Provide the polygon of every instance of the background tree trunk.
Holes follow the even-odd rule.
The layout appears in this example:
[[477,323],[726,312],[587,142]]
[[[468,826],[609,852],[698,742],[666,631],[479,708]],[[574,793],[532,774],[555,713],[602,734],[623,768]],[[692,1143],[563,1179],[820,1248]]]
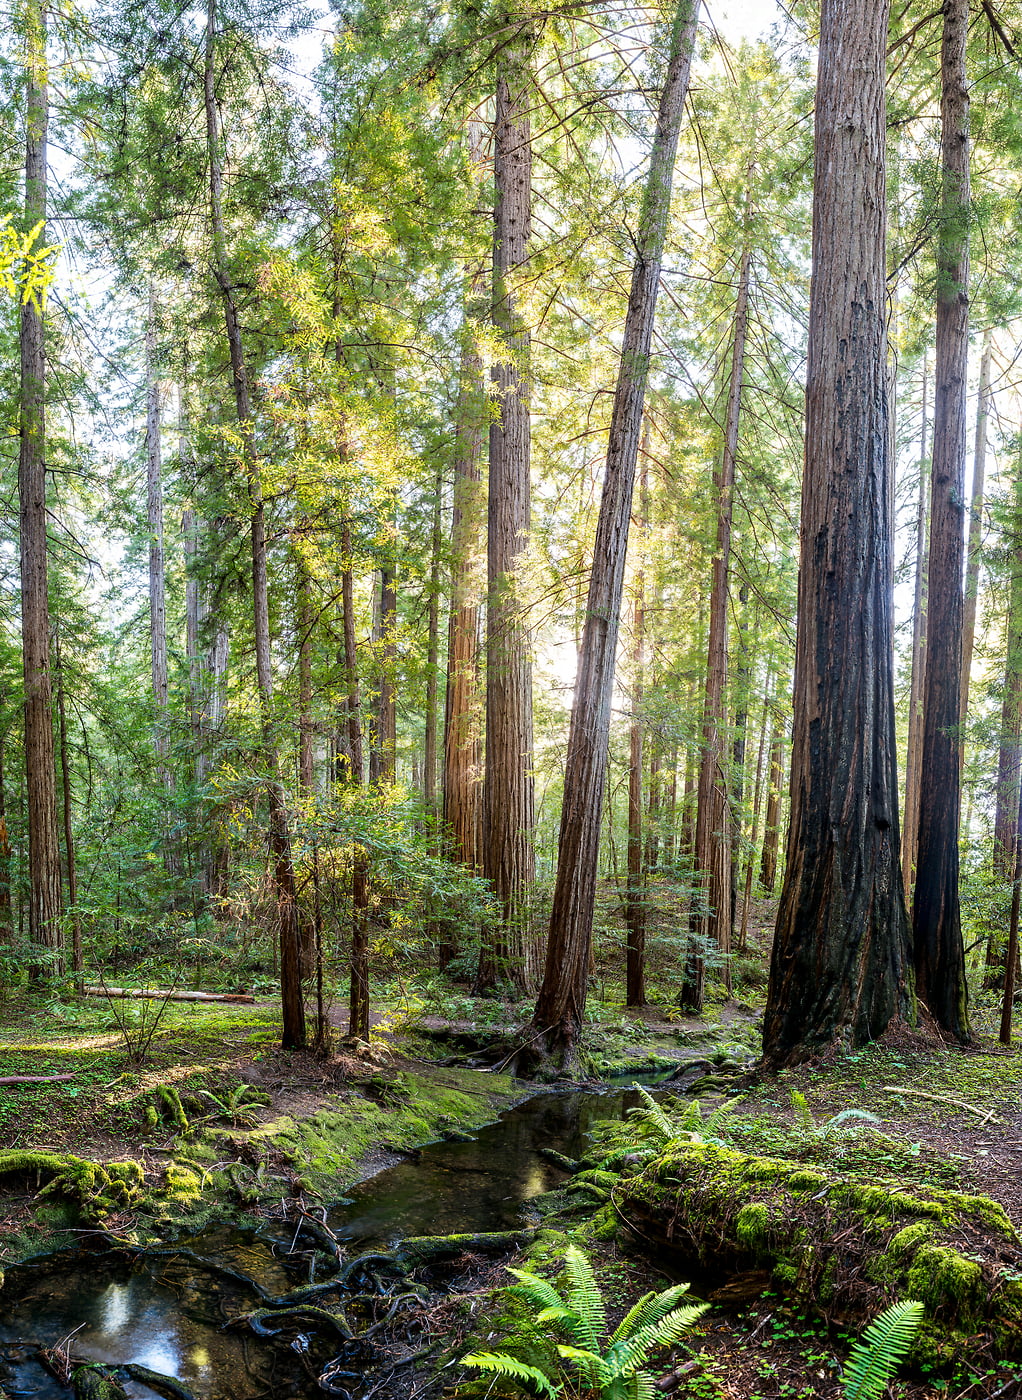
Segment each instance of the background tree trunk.
[[779,716],[774,712],[769,750],[770,754],[770,766],[764,825],[764,836],[760,864],[760,886],[770,894],[774,892],[776,879],[780,826],[781,787],[783,779],[783,727]]
[[[43,314],[37,301],[29,301],[20,308],[20,444],[18,484],[20,508],[20,567],[24,688],[24,738],[29,847],[29,935],[32,942],[51,951],[52,960],[33,974],[47,976],[62,971],[62,885],[58,837],[51,678],[48,579],[45,406],[46,374]],[[24,12],[26,64],[26,96],[25,225],[30,229],[45,221],[47,194],[48,77],[44,12],[40,2],[29,0]],[[37,236],[37,246],[46,245],[45,228]]]
[[[988,327],[984,335],[980,372],[975,433],[971,503],[968,537],[964,598],[960,716],[963,725],[967,722],[971,669],[975,638],[982,543],[982,515],[984,502],[987,431],[990,408],[990,386],[992,351],[991,331]],[[965,744],[963,735],[960,744],[960,765],[964,769]]]
[[786,867],[774,942],[764,1029],[764,1058],[773,1065],[801,1060],[832,1045],[860,1045],[879,1036],[894,1017],[911,1014],[909,933],[900,875],[894,721],[892,638],[892,544],[889,527],[885,240],[885,54],[888,6],[871,0],[822,0],[816,105],[813,246],[791,782],[791,806]]
[[502,912],[502,926],[482,945],[476,985],[483,991],[504,978],[524,989],[527,904],[535,872],[532,686],[528,627],[520,591],[520,572],[530,533],[529,332],[521,316],[514,274],[527,262],[531,214],[531,138],[528,106],[531,87],[528,55],[532,34],[525,28],[508,44],[497,85],[494,130],[494,178],[495,182],[493,320],[505,359],[493,368],[500,417],[490,424],[489,446],[486,659],[486,765],[483,795],[484,819],[483,872],[492,883]]
[[278,914],[283,1047],[302,1048],[306,1045],[306,1026],[301,984],[300,936],[288,813],[282,784],[273,715],[273,689],[268,601],[265,515],[259,465],[252,436],[250,393],[233,281],[228,263],[222,211],[222,157],[214,74],[216,20],[216,0],[208,0],[204,56],[204,98],[210,185],[210,213],[214,273],[222,294],[239,429],[243,437],[252,513],[251,528],[254,633],[257,681],[262,717],[262,736],[269,814],[269,839]]
[[696,907],[689,921],[692,935],[690,1004],[701,1011],[703,1002],[703,962],[705,949],[715,942],[722,956],[725,991],[731,995],[730,948],[732,918],[731,817],[726,745],[728,658],[727,626],[732,517],[747,327],[751,246],[746,242],[740,259],[722,455],[714,484],[717,501],[716,542],[712,564],[707,661],[695,838],[694,873],[699,885]]
[[910,901],[914,882],[918,834],[919,797],[921,776],[923,678],[925,671],[926,643],[926,579],[928,568],[927,548],[928,522],[927,505],[930,474],[927,457],[927,364],[924,356],[923,367],[919,483],[916,525],[915,574],[910,692],[907,739],[904,830],[902,852],[902,878],[906,901]]
[[612,413],[603,492],[597,526],[582,645],[570,725],[556,876],[544,979],[533,1020],[550,1052],[569,1057],[577,1037],[586,1000],[598,862],[599,828],[606,773],[610,717],[622,588],[633,490],[663,252],[669,218],[674,164],[689,79],[699,0],[679,0],[672,29],[670,51],[636,241],[637,250]]
[[631,710],[629,734],[628,804],[627,877],[625,916],[627,933],[626,956],[626,1006],[638,1008],[645,1006],[645,950],[646,920],[643,853],[643,775],[645,628],[644,599],[644,573],[645,537],[648,521],[648,418],[643,436],[643,460],[640,479],[640,509],[639,513],[640,553],[634,580]]
[[969,0],[945,0],[941,68],[942,190],[938,238],[935,391],[927,615],[927,650],[923,698],[923,729],[917,865],[913,912],[914,954],[917,994],[942,1030],[964,1043],[970,1039],[958,886],[960,801],[959,723],[962,684],[963,534],[968,335],[969,101],[965,66]]

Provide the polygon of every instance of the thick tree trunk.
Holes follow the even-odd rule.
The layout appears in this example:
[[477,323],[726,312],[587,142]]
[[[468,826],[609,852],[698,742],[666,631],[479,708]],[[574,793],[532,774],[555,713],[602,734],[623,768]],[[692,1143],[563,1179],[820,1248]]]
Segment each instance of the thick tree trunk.
[[[37,300],[20,306],[20,442],[19,465],[21,610],[24,677],[24,740],[29,842],[29,934],[32,942],[51,951],[51,960],[34,974],[46,976],[62,971],[62,889],[58,836],[51,689],[48,585],[45,418],[46,376],[43,314]],[[47,192],[48,77],[44,12],[41,3],[31,0],[25,8],[26,99],[25,224],[30,229],[45,221]],[[45,229],[40,229],[36,246],[46,245]]]
[[269,818],[269,839],[278,914],[283,1047],[300,1049],[306,1045],[306,1025],[301,983],[300,934],[288,811],[280,774],[279,756],[273,714],[273,694],[264,507],[260,467],[253,438],[249,383],[233,280],[228,262],[222,211],[222,153],[215,85],[216,0],[208,0],[204,55],[204,98],[210,182],[210,215],[214,272],[222,297],[239,427],[242,436],[252,513],[251,524],[254,635]]
[[531,139],[528,107],[531,87],[528,51],[532,36],[525,28],[505,49],[504,67],[497,83],[494,135],[495,207],[494,211],[493,320],[505,357],[492,371],[500,417],[490,424],[489,445],[486,649],[486,762],[483,795],[484,823],[483,872],[492,883],[502,914],[502,925],[482,946],[476,984],[482,991],[504,978],[526,989],[525,949],[528,938],[528,903],[535,872],[532,685],[528,622],[520,592],[520,572],[530,533],[530,338],[520,310],[516,275],[527,261],[531,214]]
[[201,754],[204,738],[206,701],[201,656],[201,640],[205,617],[204,597],[197,571],[198,539],[198,522],[195,510],[188,508],[182,512],[181,531],[185,564],[185,638],[189,685],[188,693],[189,719],[196,782],[201,782],[202,776]]
[[926,650],[926,577],[928,568],[927,547],[927,508],[929,477],[927,454],[927,365],[924,357],[923,368],[919,481],[916,527],[915,573],[910,693],[907,740],[904,825],[902,852],[902,878],[906,901],[910,901],[914,882],[918,834],[919,796],[921,783],[922,725],[922,700]]
[[[12,850],[7,822],[6,785],[4,754],[7,734],[4,728],[0,733],[0,943],[11,945],[14,941],[13,913],[11,896]],[[6,693],[1,693],[0,698],[0,709],[6,705]]]
[[702,1010],[704,955],[714,943],[722,956],[724,988],[731,995],[730,951],[732,916],[732,837],[726,747],[728,656],[727,625],[732,518],[747,327],[751,248],[747,242],[740,257],[722,456],[713,482],[717,501],[716,544],[712,563],[706,680],[704,700],[693,871],[699,887],[689,925],[693,940],[690,956],[692,972],[690,995],[693,1008]]
[[[990,383],[992,354],[991,331],[988,327],[984,334],[980,371],[974,445],[973,469],[964,594],[962,645],[960,714],[963,726],[967,720],[971,670],[976,628],[982,536],[982,514],[984,501],[987,430],[990,411]],[[963,736],[960,742],[960,765],[964,768],[965,745]]]
[[349,1013],[348,1036],[368,1042],[370,1038],[369,947],[368,917],[369,903],[369,871],[367,854],[363,847],[355,846],[352,856],[351,885],[352,905],[350,978],[349,983]]
[[754,639],[751,647],[746,609],[749,599],[749,584],[743,580],[739,588],[737,622],[737,650],[734,692],[734,731],[732,749],[732,777],[730,801],[731,817],[731,937],[733,943],[738,930],[738,884],[741,865],[741,849],[744,824],[744,806],[747,788],[746,773],[748,738],[750,689],[752,679]]
[[969,100],[965,67],[969,0],[945,0],[942,45],[942,192],[938,239],[935,392],[928,587],[927,648],[923,700],[923,734],[917,863],[913,915],[914,954],[917,994],[942,1030],[964,1043],[970,1039],[959,895],[960,744],[963,594],[963,532],[968,334]]
[[879,1037],[893,1018],[912,1014],[909,931],[900,876],[892,660],[893,569],[888,506],[888,437],[885,308],[885,52],[888,6],[871,0],[822,0],[816,108],[813,250],[791,781],[791,808],[786,865],[772,957],[764,1030],[764,1058],[773,1065],[798,1061],[833,1046],[856,1046]]
[[605,477],[598,519],[579,667],[570,725],[556,876],[544,979],[533,1020],[549,1050],[561,1056],[570,1055],[577,1038],[586,1001],[598,861],[599,824],[605,782],[619,617],[632,497],[663,251],[669,219],[674,164],[689,79],[699,0],[679,0],[672,30],[670,51],[636,241],[637,249],[610,426]]

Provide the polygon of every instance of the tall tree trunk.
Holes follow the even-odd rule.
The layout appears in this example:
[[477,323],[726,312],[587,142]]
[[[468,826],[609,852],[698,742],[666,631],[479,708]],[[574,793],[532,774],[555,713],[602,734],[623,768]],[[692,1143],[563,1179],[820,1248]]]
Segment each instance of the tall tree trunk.
[[346,703],[350,781],[360,786],[365,780],[361,715],[361,701],[354,610],[350,522],[346,519],[342,527],[342,540],[343,564],[341,576],[342,602],[343,650],[347,694]]
[[70,910],[72,942],[72,968],[76,976],[76,981],[80,982],[83,968],[83,953],[80,915],[77,909],[77,876],[72,819],[72,801],[67,732],[62,656],[58,629],[55,634],[55,657],[57,676],[57,707],[59,734],[59,749],[63,804],[63,829],[67,891],[67,900]]
[[450,605],[444,744],[443,814],[453,857],[473,869],[479,861],[480,755],[478,675],[478,630],[481,587],[478,558],[480,547],[483,499],[480,468],[486,407],[481,356],[473,332],[471,309],[482,293],[480,274],[473,279],[463,332],[456,425],[451,543]]
[[925,780],[920,789],[918,849],[913,915],[914,955],[917,994],[941,1029],[963,1043],[969,1041],[968,998],[958,892],[960,797],[959,726],[961,717],[963,529],[968,335],[969,99],[966,75],[966,42],[969,14],[968,0],[945,0],[941,70],[942,188],[938,236],[935,395],[928,588],[927,654],[924,678],[922,768]]
[[527,261],[531,219],[530,32],[525,26],[504,50],[503,70],[497,80],[494,132],[494,238],[492,319],[504,357],[492,371],[500,417],[491,423],[489,437],[486,650],[486,761],[483,794],[484,822],[483,873],[493,884],[503,921],[481,948],[476,986],[483,991],[504,978],[524,990],[529,896],[535,873],[532,684],[527,618],[520,592],[520,572],[530,533],[530,336],[521,314],[516,275]]
[[[4,754],[7,734],[5,726],[0,732],[0,943],[10,945],[14,943],[14,934],[11,892],[12,851],[7,822],[6,784]],[[0,708],[6,708],[6,693],[0,693]]]
[[165,568],[165,556],[161,442],[161,403],[157,348],[157,308],[154,290],[150,288],[145,339],[146,407],[145,445],[147,474],[147,520],[149,535],[149,578],[151,678],[154,708],[154,749],[160,782],[169,792],[173,782],[169,764],[170,753]]
[[749,599],[749,588],[746,580],[739,585],[737,627],[737,650],[734,693],[734,732],[732,750],[732,780],[730,801],[731,815],[731,935],[733,943],[738,926],[738,885],[741,863],[741,848],[744,825],[744,805],[747,787],[746,778],[750,691],[753,661],[748,632],[747,608]]
[[764,825],[764,837],[760,865],[760,885],[771,895],[775,889],[780,827],[781,788],[783,779],[783,747],[784,743],[783,724],[775,712],[773,722],[770,745],[770,769]]
[[1014,822],[1019,800],[1022,723],[1022,475],[1017,471],[1013,485],[1014,505],[1008,534],[1009,596],[1005,633],[1006,645],[996,793],[993,851],[994,876],[1003,882],[1012,877],[1015,836]]
[[686,1001],[697,1010],[703,1009],[704,951],[714,942],[722,956],[725,991],[731,994],[730,948],[732,919],[731,818],[726,753],[728,654],[727,624],[733,502],[747,327],[751,248],[747,241],[740,259],[722,456],[716,472],[714,485],[717,502],[716,544],[712,563],[707,662],[695,839],[694,874],[700,885],[690,923],[693,940],[690,956],[691,980],[686,976]]
[[352,853],[351,887],[352,895],[351,954],[350,964],[348,1036],[368,1042],[370,1038],[369,949],[368,915],[369,907],[369,873],[368,858],[364,847],[356,845]]
[[296,628],[298,636],[299,729],[298,781],[299,791],[306,800],[311,799],[314,789],[314,742],[312,658],[313,650],[312,636],[315,623],[311,594],[311,580],[304,559],[296,552]]
[[214,273],[222,295],[238,422],[242,437],[251,506],[251,529],[254,637],[269,815],[269,839],[278,912],[283,1047],[302,1048],[306,1043],[306,1025],[301,983],[300,935],[288,811],[280,774],[279,756],[273,714],[273,690],[268,595],[265,519],[260,466],[253,437],[249,382],[234,284],[228,261],[222,210],[223,173],[219,117],[215,91],[216,0],[208,0],[204,55],[204,98],[210,185],[210,216]]
[[443,483],[441,471],[437,472],[432,522],[427,631],[427,664],[423,763],[423,799],[426,810],[435,815],[437,810],[436,789],[437,763],[439,632],[440,584],[442,538],[441,531],[441,514]]
[[921,766],[923,722],[922,701],[926,651],[926,577],[928,568],[927,547],[927,508],[929,477],[927,454],[927,364],[924,356],[923,369],[919,482],[916,526],[915,573],[910,693],[907,742],[904,829],[902,851],[902,878],[906,901],[910,901],[914,882],[918,834],[919,798],[922,777]]
[[806,431],[795,674],[790,816],[786,866],[773,948],[764,1029],[764,1058],[771,1065],[796,1062],[834,1045],[857,1046],[878,1037],[894,1017],[911,1015],[910,940],[900,875],[892,660],[893,572],[888,503],[885,232],[885,54],[888,8],[884,0],[822,0],[816,104],[812,277],[807,370]]
[[396,779],[396,673],[397,651],[396,631],[397,613],[396,575],[393,562],[389,562],[380,572],[380,677],[377,713],[377,766],[376,781],[391,785]]
[[645,973],[646,908],[644,879],[642,815],[644,763],[643,758],[645,718],[644,713],[645,619],[644,576],[645,537],[648,520],[648,418],[642,446],[643,460],[640,477],[639,560],[634,579],[631,713],[629,738],[627,874],[625,917],[627,933],[626,958],[626,1006],[640,1008],[646,1004]]
[[[985,469],[988,421],[990,412],[990,386],[992,353],[991,332],[989,326],[984,333],[980,372],[974,445],[974,456],[964,595],[960,715],[963,726],[967,720],[971,670],[976,628],[982,536],[982,519],[985,485]],[[964,735],[960,741],[960,765],[964,768],[965,746]]]
[[[57,815],[51,694],[47,538],[45,405],[46,375],[43,316],[40,303],[32,299],[20,308],[20,444],[18,484],[20,507],[20,565],[24,691],[24,738],[29,837],[29,936],[33,943],[51,951],[51,961],[34,971],[44,976],[62,971],[62,890]],[[39,0],[29,0],[24,12],[26,65],[25,225],[30,230],[46,218],[47,181],[48,75],[44,10]],[[46,245],[45,228],[40,228],[36,246]]]
[[699,0],[679,0],[672,28],[670,52],[636,239],[636,255],[611,419],[604,484],[597,526],[583,637],[570,725],[556,876],[544,979],[533,1019],[551,1053],[569,1057],[577,1038],[586,1001],[598,861],[599,822],[605,781],[619,617],[635,469],[643,414],[663,250],[669,221],[673,170],[689,79]]
[[759,829],[768,726],[770,711],[770,676],[768,671],[758,745],[752,811],[752,822],[745,876],[738,946],[740,951],[745,951],[747,946],[749,917],[756,857],[756,851]]
[[204,689],[201,655],[201,640],[205,614],[204,597],[197,571],[198,541],[198,519],[194,509],[187,508],[182,512],[181,530],[185,563],[185,641],[189,683],[188,696],[190,729],[196,781],[201,783],[202,769],[200,758],[204,737],[206,700]]

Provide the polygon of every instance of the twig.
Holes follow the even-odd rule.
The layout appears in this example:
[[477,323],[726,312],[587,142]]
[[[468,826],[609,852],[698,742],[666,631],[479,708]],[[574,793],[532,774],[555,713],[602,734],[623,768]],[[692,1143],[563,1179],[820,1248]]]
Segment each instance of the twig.
[[993,1110],[988,1111],[954,1098],[933,1094],[919,1090],[897,1086],[881,1086],[883,1092],[909,1095],[925,1099],[940,1104],[947,1104],[970,1112],[983,1119],[983,1124],[994,1122],[1004,1126],[1003,1120],[995,1117]]

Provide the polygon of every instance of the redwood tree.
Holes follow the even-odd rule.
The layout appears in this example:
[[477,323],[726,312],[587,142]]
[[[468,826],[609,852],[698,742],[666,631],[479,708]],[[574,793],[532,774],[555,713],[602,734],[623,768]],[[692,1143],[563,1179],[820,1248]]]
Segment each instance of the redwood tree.
[[775,934],[764,1028],[764,1059],[772,1065],[795,1062],[833,1046],[856,1046],[879,1036],[891,1021],[912,1011],[909,930],[900,875],[892,668],[892,548],[888,508],[889,462],[885,309],[885,51],[888,5],[870,0],[822,0],[816,107],[813,251],[791,781],[791,812],[785,873]]
[[616,650],[632,498],[663,253],[669,219],[675,158],[689,79],[699,5],[698,0],[679,0],[672,28],[669,63],[662,92],[636,243],[636,254],[612,412],[605,471],[569,734],[556,877],[544,978],[534,1015],[535,1040],[560,1057],[569,1056],[577,1038],[586,1001],[599,849],[599,831],[605,783]]
[[965,68],[969,0],[945,0],[941,68],[942,185],[937,254],[937,297],[933,455],[928,582],[927,645],[923,698],[923,731],[917,860],[913,912],[914,950],[918,995],[940,1028],[963,1043],[970,1039],[959,895],[960,743],[963,606],[963,537],[968,335],[969,100]]

